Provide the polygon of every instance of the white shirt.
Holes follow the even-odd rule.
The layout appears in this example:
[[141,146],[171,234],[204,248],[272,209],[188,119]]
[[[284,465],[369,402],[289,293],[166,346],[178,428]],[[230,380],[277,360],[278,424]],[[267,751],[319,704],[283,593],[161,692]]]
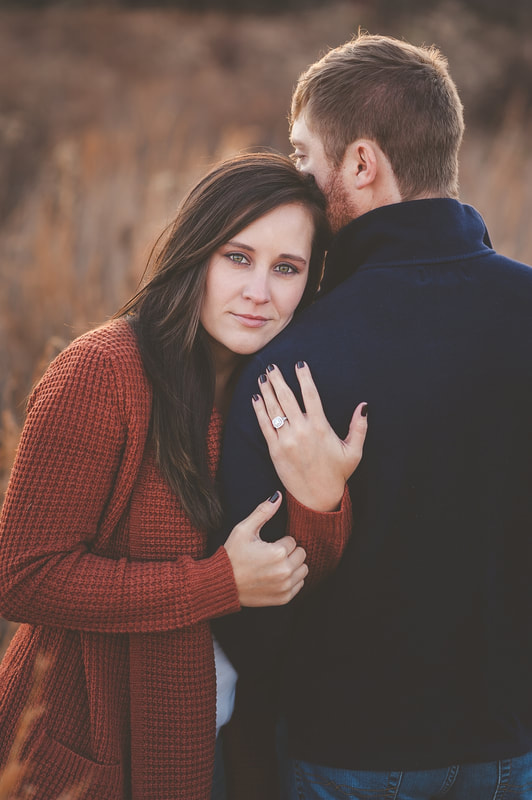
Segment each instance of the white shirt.
[[229,722],[233,712],[235,697],[235,691],[238,675],[222,648],[214,636],[213,637],[214,652],[216,675],[216,734],[217,736],[222,726]]

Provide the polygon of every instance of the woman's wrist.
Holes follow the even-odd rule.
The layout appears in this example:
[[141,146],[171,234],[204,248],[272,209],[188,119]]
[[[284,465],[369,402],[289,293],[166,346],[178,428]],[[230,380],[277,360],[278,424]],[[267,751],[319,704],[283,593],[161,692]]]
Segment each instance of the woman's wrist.
[[344,483],[341,490],[333,490],[329,489],[319,492],[310,492],[306,487],[296,493],[290,492],[293,499],[299,504],[316,513],[334,513],[340,510],[345,491],[346,484]]

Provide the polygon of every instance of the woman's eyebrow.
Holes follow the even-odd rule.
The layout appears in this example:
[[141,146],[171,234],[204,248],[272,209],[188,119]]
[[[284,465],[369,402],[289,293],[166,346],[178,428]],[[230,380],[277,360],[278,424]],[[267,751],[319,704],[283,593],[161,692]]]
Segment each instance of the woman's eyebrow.
[[234,240],[231,240],[225,243],[225,244],[230,246],[239,247],[243,249],[246,249],[250,251],[255,252],[255,248],[254,248],[250,245]]
[[282,258],[297,261],[303,264],[304,264],[308,263],[306,259],[300,256],[294,255],[293,254],[281,253],[278,258]]

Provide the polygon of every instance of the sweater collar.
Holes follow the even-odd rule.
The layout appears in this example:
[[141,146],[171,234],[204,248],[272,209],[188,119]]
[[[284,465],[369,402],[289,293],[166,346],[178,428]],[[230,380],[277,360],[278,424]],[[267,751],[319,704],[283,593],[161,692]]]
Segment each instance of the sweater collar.
[[485,224],[480,215],[475,209],[456,200],[444,198],[408,201],[380,207],[355,219],[339,231],[334,238],[328,253],[322,289],[323,294],[335,287],[362,266],[422,263],[435,262],[473,256],[492,247]]

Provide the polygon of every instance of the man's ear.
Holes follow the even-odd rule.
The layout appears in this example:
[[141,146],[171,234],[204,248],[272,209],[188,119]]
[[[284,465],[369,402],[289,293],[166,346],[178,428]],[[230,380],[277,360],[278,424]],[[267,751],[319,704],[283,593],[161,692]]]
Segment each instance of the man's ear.
[[347,147],[344,159],[344,169],[348,171],[350,184],[354,189],[363,189],[371,184],[375,182],[378,172],[378,155],[376,145],[370,140],[359,139],[353,142]]

